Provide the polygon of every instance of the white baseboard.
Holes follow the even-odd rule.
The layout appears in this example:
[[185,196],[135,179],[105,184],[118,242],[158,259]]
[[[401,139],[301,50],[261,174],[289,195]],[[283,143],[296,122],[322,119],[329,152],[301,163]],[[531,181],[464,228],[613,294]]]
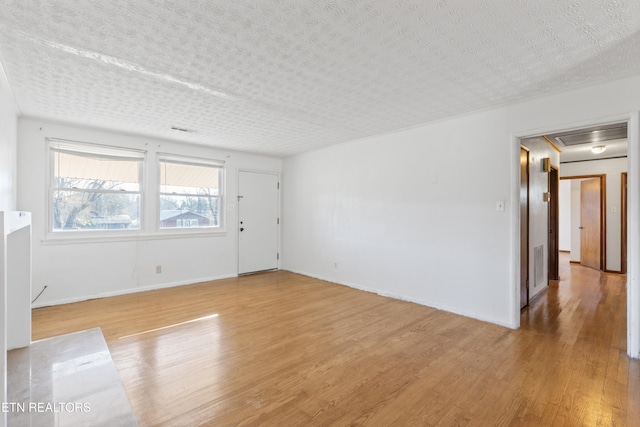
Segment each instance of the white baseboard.
[[[477,314],[456,309],[448,306],[414,298],[405,295],[379,291],[373,288],[354,283],[337,280],[298,270],[283,268],[283,270],[332,283],[375,294],[385,297],[409,302],[459,315],[477,320],[494,324],[512,329],[516,329],[516,327],[508,323],[497,321]],[[38,308],[96,299],[154,290],[187,285],[210,281],[232,278],[238,275],[224,275],[182,281],[159,284],[142,287],[125,289],[111,292],[107,292],[74,298],[70,298],[33,304],[31,308]]]
[[444,311],[481,321],[494,324],[511,329],[517,329],[517,326],[513,325],[510,323],[498,321],[494,319],[490,319],[484,316],[474,313],[464,311],[444,305],[418,299],[399,294],[385,292],[379,291],[373,288],[352,283],[335,280],[302,271],[285,268],[283,270],[325,281],[376,294],[385,297],[417,304],[435,309]]
[[106,292],[78,297],[61,299],[52,301],[46,301],[39,304],[35,302],[32,306],[32,308],[39,308],[65,304],[115,296],[148,291],[167,288],[195,284],[205,282],[225,279],[237,277],[237,275],[226,275],[192,279],[183,281],[171,282],[140,287],[124,289],[110,292]]

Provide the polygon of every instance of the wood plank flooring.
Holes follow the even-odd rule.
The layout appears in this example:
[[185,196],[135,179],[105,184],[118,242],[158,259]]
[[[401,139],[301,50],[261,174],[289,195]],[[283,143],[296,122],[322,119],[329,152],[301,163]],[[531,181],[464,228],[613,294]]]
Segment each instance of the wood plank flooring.
[[606,274],[577,265],[569,265],[565,257],[561,265],[561,281],[522,312],[522,329],[512,330],[426,307],[383,297],[283,271],[33,310],[33,340],[94,327],[101,327],[139,423],[143,426],[250,425],[298,426],[303,425],[398,425],[611,426],[640,425],[640,362],[626,357],[626,307],[625,276]]

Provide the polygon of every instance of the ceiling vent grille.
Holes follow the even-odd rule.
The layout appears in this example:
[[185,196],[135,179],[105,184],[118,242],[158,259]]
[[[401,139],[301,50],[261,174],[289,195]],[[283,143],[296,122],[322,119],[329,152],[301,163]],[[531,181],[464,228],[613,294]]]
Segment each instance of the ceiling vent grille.
[[627,138],[627,125],[626,124],[620,124],[601,126],[570,131],[549,135],[547,137],[560,145],[565,147],[583,144],[590,144],[623,139]]

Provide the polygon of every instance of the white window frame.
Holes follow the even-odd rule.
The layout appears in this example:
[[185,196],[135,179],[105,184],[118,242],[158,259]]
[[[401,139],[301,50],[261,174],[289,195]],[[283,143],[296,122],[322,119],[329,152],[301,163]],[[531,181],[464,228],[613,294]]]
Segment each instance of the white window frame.
[[[146,151],[136,149],[53,138],[46,138],[46,171],[47,181],[46,220],[46,230],[45,241],[63,240],[108,239],[139,235],[144,233],[146,225],[144,220],[146,208],[146,195],[144,178],[146,169]],[[140,199],[139,228],[131,229],[98,229],[76,230],[54,230],[53,206],[54,194],[58,189],[55,185],[55,168],[53,163],[55,158],[54,151],[61,151],[74,152],[110,158],[119,158],[123,160],[134,160],[140,162],[139,175],[139,186],[138,191],[127,191],[126,194],[138,194]],[[103,193],[113,193],[113,190],[99,190]]]
[[[225,226],[226,222],[226,171],[225,162],[221,160],[199,157],[188,156],[158,152],[156,161],[157,173],[157,193],[156,197],[157,209],[155,220],[155,227],[158,232],[164,234],[225,234],[226,230]],[[210,167],[218,169],[218,196],[208,196],[219,198],[219,218],[217,226],[179,227],[168,227],[162,228],[160,219],[161,207],[161,197],[165,195],[192,196],[194,194],[188,194],[168,193],[162,192],[161,162],[198,166],[201,167]]]

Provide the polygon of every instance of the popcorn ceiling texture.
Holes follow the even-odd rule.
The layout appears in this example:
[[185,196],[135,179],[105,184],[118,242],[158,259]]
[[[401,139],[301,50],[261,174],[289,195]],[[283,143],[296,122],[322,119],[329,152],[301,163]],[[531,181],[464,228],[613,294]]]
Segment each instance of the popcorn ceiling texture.
[[[23,115],[33,116],[270,155],[285,156],[548,93],[640,73],[640,1],[490,0],[339,0],[103,1],[70,0],[52,1],[0,0],[0,58]],[[194,134],[171,131],[171,126],[197,130]]]

